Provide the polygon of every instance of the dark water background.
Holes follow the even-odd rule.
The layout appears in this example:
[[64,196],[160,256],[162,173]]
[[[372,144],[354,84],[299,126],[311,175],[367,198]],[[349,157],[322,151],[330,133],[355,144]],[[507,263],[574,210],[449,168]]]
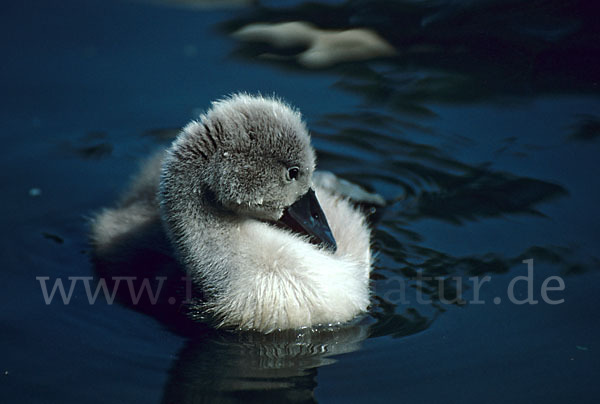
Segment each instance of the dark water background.
[[[98,0],[4,2],[0,16],[2,114],[2,227],[0,281],[0,395],[2,402],[181,402],[281,398],[297,401],[442,402],[598,402],[600,373],[598,303],[600,219],[599,163],[600,140],[600,15],[593,1],[397,1],[265,2],[233,8],[197,9],[178,4]],[[200,330],[189,333],[118,304],[89,303],[81,287],[67,306],[58,299],[46,306],[36,277],[94,276],[87,239],[87,220],[93,212],[114,202],[143,157],[168,143],[178,128],[222,95],[241,90],[280,95],[302,111],[311,129],[321,167],[382,194],[389,203],[373,233],[378,258],[373,277],[374,298],[370,314],[355,324],[331,330],[266,336]],[[300,63],[301,46],[289,48],[240,41],[229,35],[250,22],[306,21],[324,29],[369,28],[397,49],[394,56],[312,69]],[[509,303],[506,290],[513,277],[527,274],[525,259],[534,259],[534,305]],[[547,276],[562,276],[566,290],[549,294],[565,303],[551,306],[540,300],[540,287]],[[470,276],[492,276],[479,293],[484,304],[469,304],[473,291]],[[446,304],[457,284],[463,286],[462,300]],[[441,290],[435,281],[415,280],[416,275],[443,277]],[[399,301],[399,283],[406,282],[406,303]],[[528,289],[523,281],[515,287],[521,299]],[[430,302],[416,302],[418,289]]]

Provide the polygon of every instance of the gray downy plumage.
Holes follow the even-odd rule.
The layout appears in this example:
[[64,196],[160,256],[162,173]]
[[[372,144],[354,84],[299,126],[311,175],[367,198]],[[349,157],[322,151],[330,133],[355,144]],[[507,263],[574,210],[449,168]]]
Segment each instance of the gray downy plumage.
[[[147,162],[119,205],[101,212],[92,222],[92,238],[97,255],[101,255],[135,227],[151,221],[161,221],[178,259],[198,287],[202,289],[205,298],[192,309],[216,319],[218,326],[258,330],[262,332],[345,322],[366,310],[369,303],[369,273],[371,268],[370,233],[363,214],[332,188],[330,174],[326,175],[328,187],[321,187],[318,181],[313,182],[315,159],[308,132],[300,114],[279,99],[237,94],[214,103],[205,114],[185,127],[169,149]],[[294,203],[306,196],[312,185],[338,247],[334,250],[311,242],[307,236],[275,224]]]

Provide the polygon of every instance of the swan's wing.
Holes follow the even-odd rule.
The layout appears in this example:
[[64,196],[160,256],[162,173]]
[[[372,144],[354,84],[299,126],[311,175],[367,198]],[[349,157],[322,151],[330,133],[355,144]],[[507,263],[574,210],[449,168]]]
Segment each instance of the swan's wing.
[[386,205],[386,203],[383,197],[375,193],[370,193],[361,187],[346,180],[338,178],[336,175],[328,171],[317,171],[312,175],[313,187],[317,188],[321,188],[333,194],[342,196],[349,199],[355,203],[361,204],[372,205],[382,207]]

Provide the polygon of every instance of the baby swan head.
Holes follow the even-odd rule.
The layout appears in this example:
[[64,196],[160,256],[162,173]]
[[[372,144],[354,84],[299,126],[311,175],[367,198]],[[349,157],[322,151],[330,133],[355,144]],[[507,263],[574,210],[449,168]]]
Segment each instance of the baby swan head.
[[219,209],[231,212],[239,216],[274,222],[279,221],[335,249],[335,242],[322,211],[310,186],[315,164],[315,154],[310,144],[310,138],[300,113],[278,99],[244,94],[238,94],[213,103],[210,109],[197,120],[187,125],[172,146],[163,166],[161,189],[161,204],[164,212],[174,208],[183,201],[196,202],[189,199],[188,192],[202,193],[204,201]]
[[282,216],[284,208],[290,205],[307,192],[315,164],[315,159],[307,130],[298,113],[277,100],[245,95],[238,95],[216,103],[201,119],[206,136],[210,130],[217,146],[217,152],[213,157],[213,168],[209,186],[222,205],[240,214],[268,220],[277,220]]

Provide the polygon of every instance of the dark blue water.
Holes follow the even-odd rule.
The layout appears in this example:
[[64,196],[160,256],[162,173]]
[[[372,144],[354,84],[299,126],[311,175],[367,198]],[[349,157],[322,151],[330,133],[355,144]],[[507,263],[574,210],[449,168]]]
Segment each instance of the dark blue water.
[[[185,402],[284,399],[292,401],[447,402],[596,402],[600,389],[598,299],[600,230],[598,164],[600,152],[600,31],[593,1],[427,1],[271,2],[234,8],[200,9],[158,2],[68,1],[5,3],[0,14],[2,117],[2,222],[0,395],[3,402]],[[87,237],[89,216],[116,200],[143,157],[168,144],[177,129],[222,95],[237,91],[276,93],[301,109],[311,130],[320,166],[382,195],[389,204],[374,217],[374,248],[377,252],[371,312],[357,323],[329,330],[265,336],[178,327],[167,320],[101,299],[91,306],[82,287],[76,287],[69,305],[58,299],[46,306],[37,276],[53,280],[96,276]],[[304,64],[300,56],[307,46],[277,47],[265,42],[243,42],[230,34],[253,22],[275,23],[304,20],[322,29],[337,30],[359,27],[374,31],[396,50],[396,54],[363,60],[344,60],[318,68]],[[512,280],[528,273],[524,260],[533,259],[532,304],[514,304],[507,293]],[[548,304],[540,293],[545,279],[553,275],[564,281],[564,289],[547,293],[556,304]],[[529,293],[527,281],[516,282],[514,298],[524,302]],[[474,280],[490,277],[479,291],[479,304],[474,302]]]

